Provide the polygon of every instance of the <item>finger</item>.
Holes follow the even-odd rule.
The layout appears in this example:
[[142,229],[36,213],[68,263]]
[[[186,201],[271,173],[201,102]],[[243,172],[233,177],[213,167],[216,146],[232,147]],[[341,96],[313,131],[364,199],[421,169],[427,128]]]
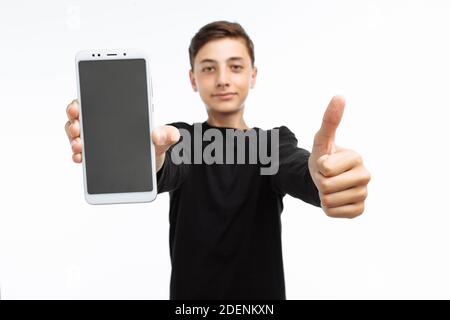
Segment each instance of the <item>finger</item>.
[[69,128],[71,124],[70,120],[69,122],[68,120],[65,124],[65,126],[64,126],[66,134],[69,140],[69,142],[72,142],[73,138],[72,139],[71,135],[69,131]]
[[164,125],[166,126],[161,126],[154,129],[152,133],[152,140],[155,146],[157,156],[167,151],[169,147],[179,141],[180,137],[180,133],[177,127],[172,126]]
[[346,149],[341,149],[341,151],[336,152],[332,154],[327,154],[320,157],[317,161],[317,167],[320,173],[326,177],[336,176],[357,166],[362,165],[362,158],[359,154],[352,150]]
[[77,154],[73,154],[72,157],[73,161],[76,163],[81,163],[82,161],[82,154],[80,153],[75,153]]
[[83,149],[82,143],[80,138],[76,138],[72,140],[71,143],[72,152],[75,154],[77,153],[81,153]]
[[161,146],[170,145],[171,145],[177,142],[180,138],[180,133],[178,129],[176,127],[168,125],[164,125],[158,127],[153,130],[152,135],[152,139],[155,145]]
[[360,215],[364,212],[365,206],[364,207],[364,202],[358,202],[356,203],[350,204],[334,208],[332,208],[322,207],[325,213],[329,216],[335,218],[352,218],[356,217]]
[[75,99],[70,103],[66,109],[66,113],[68,118],[71,122],[74,120],[79,118],[79,107],[78,100]]
[[371,178],[370,174],[366,168],[362,166],[359,166],[336,176],[332,177],[323,177],[319,172],[313,173],[316,175],[315,178],[318,183],[318,190],[324,194],[328,194],[345,190],[354,187],[358,186],[367,185]]
[[72,139],[76,138],[80,136],[80,125],[78,120],[73,120],[73,121],[69,126],[69,132],[70,136]]
[[321,127],[315,136],[313,149],[320,154],[331,153],[332,151],[332,147],[334,143],[336,130],[342,118],[345,106],[345,101],[343,97],[339,96],[334,96],[331,100],[324,114]]
[[341,206],[364,201],[367,197],[367,186],[359,186],[355,187],[342,191],[329,194],[320,194],[320,198],[321,200],[322,206],[329,208],[333,208]]

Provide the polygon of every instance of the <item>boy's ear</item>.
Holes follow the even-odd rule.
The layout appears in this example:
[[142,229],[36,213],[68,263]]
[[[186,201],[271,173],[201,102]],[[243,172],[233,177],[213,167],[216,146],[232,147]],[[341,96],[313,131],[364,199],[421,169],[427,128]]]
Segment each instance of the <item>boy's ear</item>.
[[253,67],[251,79],[251,82],[250,87],[253,89],[255,85],[256,81],[257,72],[257,68],[255,67]]
[[189,76],[192,88],[196,93],[197,91],[197,87],[195,79],[193,73],[192,69],[190,69],[189,72]]

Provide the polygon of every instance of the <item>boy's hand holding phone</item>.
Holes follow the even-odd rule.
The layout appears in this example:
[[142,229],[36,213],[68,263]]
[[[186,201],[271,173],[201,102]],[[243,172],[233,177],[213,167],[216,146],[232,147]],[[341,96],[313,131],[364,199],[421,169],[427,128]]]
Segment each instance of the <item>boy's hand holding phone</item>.
[[[165,153],[169,148],[172,145],[179,141],[180,137],[179,131],[175,126],[164,125],[155,128],[151,134],[153,143],[155,147],[156,168],[157,172],[163,165],[165,157]],[[65,125],[65,130],[72,148],[72,158],[75,163],[82,163],[82,142],[80,138],[79,109],[77,100],[73,100],[68,106],[66,110],[68,120]]]

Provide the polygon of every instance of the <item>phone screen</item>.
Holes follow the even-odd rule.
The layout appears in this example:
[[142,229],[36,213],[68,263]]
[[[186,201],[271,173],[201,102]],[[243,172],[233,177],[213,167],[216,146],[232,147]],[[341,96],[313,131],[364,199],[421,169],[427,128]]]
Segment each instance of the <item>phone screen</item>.
[[149,106],[146,63],[145,59],[120,59],[116,60],[79,61],[79,72],[83,133],[84,152],[86,170],[87,190],[89,194],[144,192],[153,190],[152,175],[151,142],[149,118]]

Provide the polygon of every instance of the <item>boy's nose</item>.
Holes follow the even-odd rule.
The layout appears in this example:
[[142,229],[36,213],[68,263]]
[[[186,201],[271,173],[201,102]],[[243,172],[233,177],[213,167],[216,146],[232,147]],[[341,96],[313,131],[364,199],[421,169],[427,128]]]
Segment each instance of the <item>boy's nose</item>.
[[220,70],[217,75],[216,83],[216,87],[220,88],[221,87],[228,87],[230,86],[228,73],[224,70]]
[[218,88],[224,87],[228,87],[230,86],[229,83],[225,82],[218,82],[217,85]]

